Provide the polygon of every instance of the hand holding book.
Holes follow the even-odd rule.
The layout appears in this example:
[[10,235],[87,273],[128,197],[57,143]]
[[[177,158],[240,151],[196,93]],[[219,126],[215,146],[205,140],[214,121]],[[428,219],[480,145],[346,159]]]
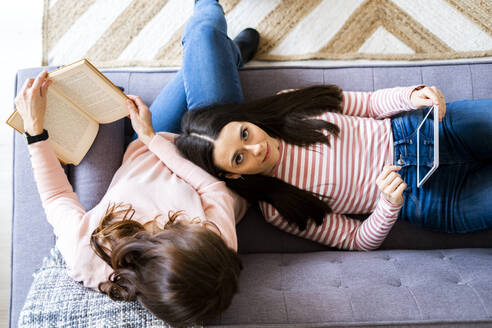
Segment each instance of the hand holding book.
[[140,97],[131,95],[126,95],[131,99],[127,101],[131,119],[132,125],[139,138],[144,144],[148,146],[150,142],[155,135],[156,134],[153,128],[152,123],[152,116],[150,111],[146,105],[143,102]]
[[46,111],[46,107],[47,91],[51,81],[47,79],[48,71],[42,71],[35,79],[31,78],[26,81],[23,87],[15,99],[15,104],[24,124],[24,130],[32,136],[41,134],[43,130],[44,124],[43,124]]
[[[129,114],[126,102],[129,98],[86,59],[83,59],[74,63],[48,73],[43,72],[35,79],[27,80],[26,85],[39,87],[39,98],[32,98],[32,93],[26,92],[26,98],[21,98],[23,90],[19,95],[16,102],[17,109],[6,122],[20,133],[25,133],[25,127],[32,125],[33,129],[40,130],[45,129],[49,131],[49,142],[57,156],[64,163],[77,165],[89,150],[96,137],[100,124],[109,123],[119,120]],[[43,122],[36,120],[28,121],[32,118],[26,113],[20,113],[20,106],[34,101],[45,104],[46,111]]]

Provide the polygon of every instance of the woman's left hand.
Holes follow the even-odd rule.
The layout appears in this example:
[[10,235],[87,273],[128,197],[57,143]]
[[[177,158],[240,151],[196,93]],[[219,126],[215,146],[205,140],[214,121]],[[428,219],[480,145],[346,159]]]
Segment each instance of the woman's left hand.
[[415,108],[419,108],[428,107],[433,105],[438,106],[439,118],[438,118],[440,123],[444,117],[446,113],[446,103],[444,98],[440,90],[434,86],[430,87],[426,86],[420,89],[416,89],[411,93],[410,100],[412,104]]
[[16,108],[23,120],[24,126],[24,131],[28,133],[32,136],[41,134],[43,131],[44,119],[46,108],[47,91],[51,81],[47,79],[48,71],[42,71],[35,79],[31,78],[26,81],[23,87],[15,99]]

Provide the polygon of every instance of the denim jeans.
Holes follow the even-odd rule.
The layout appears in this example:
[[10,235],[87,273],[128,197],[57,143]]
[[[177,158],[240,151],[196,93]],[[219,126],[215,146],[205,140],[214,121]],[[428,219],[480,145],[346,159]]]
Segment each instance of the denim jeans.
[[[434,230],[453,233],[465,233],[492,228],[492,99],[484,100],[467,100],[448,103],[445,117],[439,125],[439,167],[420,189],[416,185],[417,176],[416,167],[417,139],[416,130],[429,108],[406,113],[392,119],[392,128],[394,139],[394,163],[402,166],[400,174],[408,186],[404,193],[405,202],[398,218]],[[423,127],[424,142],[428,148],[432,147],[432,120],[427,120],[427,125]],[[432,166],[432,159],[428,158],[423,161]]]
[[[155,131],[162,131],[179,133],[181,117],[187,110],[216,104],[234,103],[243,102],[243,95],[238,72],[238,68],[243,64],[238,46],[227,36],[227,26],[222,8],[215,0],[201,0],[196,3],[193,14],[188,21],[185,28],[182,41],[183,49],[183,62],[182,67],[175,76],[163,89],[153,102],[149,108],[152,113],[152,122]],[[137,138],[135,133],[133,139]]]

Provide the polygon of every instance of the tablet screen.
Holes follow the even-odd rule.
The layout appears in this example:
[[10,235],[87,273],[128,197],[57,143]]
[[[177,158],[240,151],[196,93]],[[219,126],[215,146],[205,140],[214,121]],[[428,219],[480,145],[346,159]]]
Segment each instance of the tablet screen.
[[417,129],[417,187],[421,187],[428,179],[437,168],[439,164],[439,136],[438,107],[434,105],[427,113]]

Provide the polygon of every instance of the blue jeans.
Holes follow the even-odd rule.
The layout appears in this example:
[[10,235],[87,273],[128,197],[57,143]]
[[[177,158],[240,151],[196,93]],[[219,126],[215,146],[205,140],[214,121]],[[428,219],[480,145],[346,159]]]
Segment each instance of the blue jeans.
[[[188,21],[184,31],[182,40],[183,50],[183,62],[182,67],[175,76],[163,89],[150,106],[154,131],[164,131],[176,133],[180,132],[180,124],[182,116],[187,110],[216,104],[234,103],[243,102],[243,95],[238,72],[238,68],[243,64],[239,48],[227,35],[227,26],[222,8],[215,0],[201,0],[196,3],[193,14]],[[135,133],[133,139],[138,138]]]
[[[447,104],[446,116],[439,125],[439,156],[440,166],[420,189],[416,185],[416,156],[417,150],[416,129],[429,109],[413,111],[392,119],[392,127],[394,139],[394,163],[403,163],[400,173],[408,187],[404,193],[405,201],[399,216],[400,219],[434,230],[453,233],[466,233],[492,228],[492,99],[484,100],[465,100]],[[432,120],[428,120],[428,125],[424,127],[425,143],[432,148]],[[426,162],[431,165],[432,159],[428,158]]]

